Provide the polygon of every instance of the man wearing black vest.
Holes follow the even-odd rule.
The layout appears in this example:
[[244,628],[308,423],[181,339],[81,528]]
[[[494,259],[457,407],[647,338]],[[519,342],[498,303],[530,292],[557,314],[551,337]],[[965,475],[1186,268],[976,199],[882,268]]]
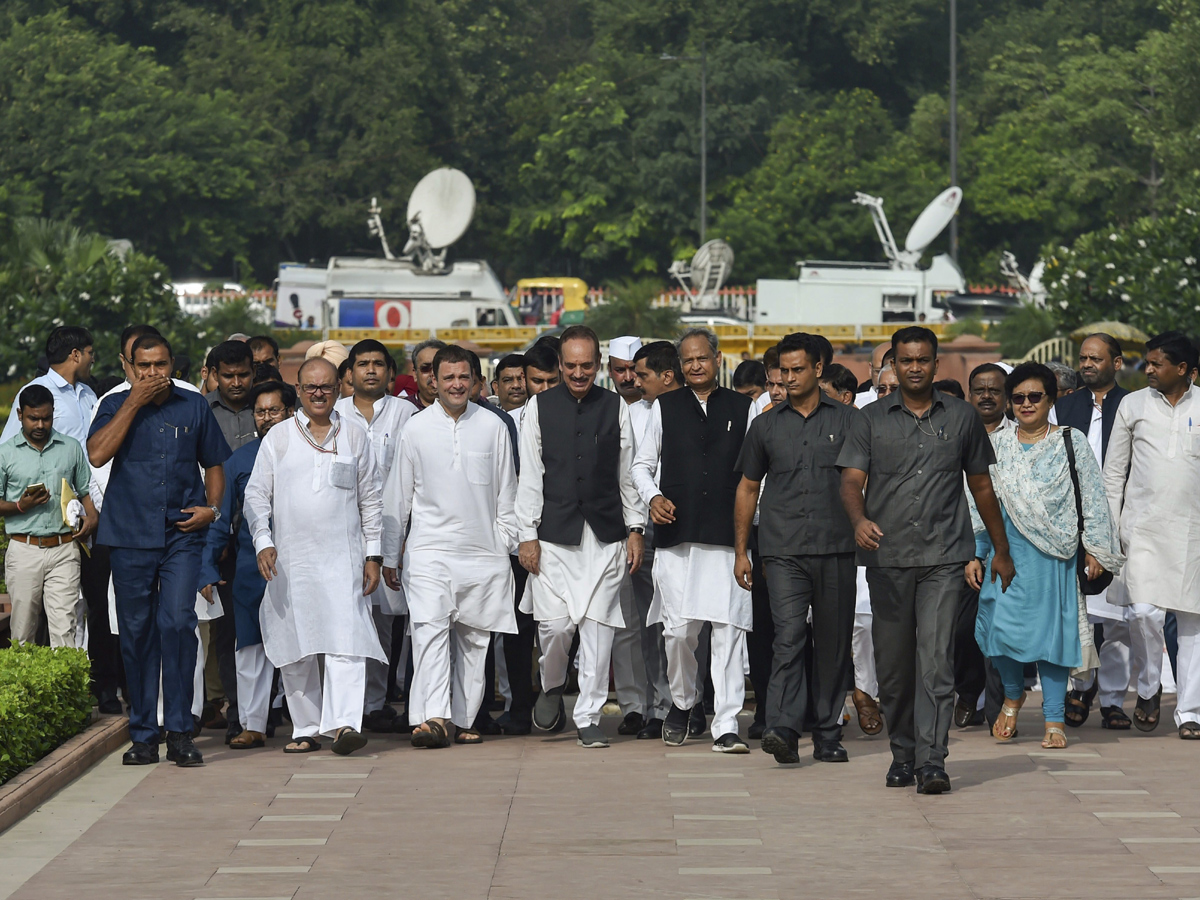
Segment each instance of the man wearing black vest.
[[752,595],[734,581],[734,500],[741,473],[736,466],[754,403],[746,396],[718,385],[721,358],[717,336],[704,328],[689,329],[677,344],[687,389],[660,396],[652,411],[634,463],[633,478],[655,524],[654,599],[649,620],[663,623],[672,705],[663,726],[663,742],[679,745],[687,738],[689,711],[700,702],[695,653],[703,624],[711,623],[711,673],[714,686],[713,751],[745,754],[750,749],[738,736],[737,714],[745,703],[746,635],[752,625]]
[[[1140,652],[1145,643],[1135,640],[1144,630],[1130,627],[1130,620],[1150,610],[1109,604],[1106,591],[1086,597],[1090,623],[1102,627],[1102,640],[1098,641],[1100,668],[1074,680],[1073,689],[1067,694],[1066,725],[1079,726],[1086,721],[1098,692],[1103,728],[1128,731],[1132,723],[1121,707],[1133,673],[1131,655],[1146,657],[1148,653]],[[1130,392],[1116,384],[1117,374],[1123,366],[1122,349],[1116,339],[1105,333],[1095,333],[1085,338],[1079,350],[1079,367],[1083,388],[1059,398],[1051,415],[1051,423],[1075,429],[1086,436],[1098,463],[1103,468],[1112,429],[1122,400]],[[1150,666],[1156,672],[1162,663],[1160,649],[1156,660],[1139,659],[1138,670],[1144,673]]]
[[542,730],[558,730],[564,719],[563,697],[571,640],[579,634],[578,666],[579,696],[573,712],[580,746],[590,748],[608,747],[608,739],[598,725],[606,697],[614,631],[624,625],[619,595],[626,571],[637,572],[642,560],[645,511],[630,476],[636,439],[626,405],[616,393],[594,386],[601,360],[598,336],[587,326],[570,326],[562,333],[559,354],[563,383],[529,399],[521,429],[521,467],[517,499],[520,563],[531,574],[521,608],[538,620],[542,690],[533,708],[533,725]]

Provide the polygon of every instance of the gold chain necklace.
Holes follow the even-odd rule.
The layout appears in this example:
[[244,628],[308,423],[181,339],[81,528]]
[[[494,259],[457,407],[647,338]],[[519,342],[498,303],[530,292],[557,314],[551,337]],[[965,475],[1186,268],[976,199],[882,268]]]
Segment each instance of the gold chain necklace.
[[[1045,439],[1048,435],[1050,431],[1051,425],[1047,422],[1040,436],[1033,440],[1027,441],[1022,440],[1021,443],[1031,446]],[[1023,433],[1018,425],[1018,436],[1020,440]]]

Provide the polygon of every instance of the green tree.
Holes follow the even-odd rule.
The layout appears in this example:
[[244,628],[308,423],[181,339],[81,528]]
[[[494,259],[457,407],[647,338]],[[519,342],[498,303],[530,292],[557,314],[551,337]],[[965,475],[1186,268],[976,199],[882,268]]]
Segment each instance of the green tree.
[[614,283],[608,286],[606,302],[592,306],[587,312],[585,321],[604,340],[624,335],[634,335],[646,338],[673,339],[681,330],[679,312],[676,308],[655,306],[652,301],[663,293],[662,283],[651,277]]

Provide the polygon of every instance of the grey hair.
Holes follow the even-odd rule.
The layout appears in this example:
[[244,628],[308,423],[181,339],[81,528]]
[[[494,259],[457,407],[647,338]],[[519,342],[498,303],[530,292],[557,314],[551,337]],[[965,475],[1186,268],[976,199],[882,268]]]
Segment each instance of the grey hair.
[[675,343],[677,352],[681,352],[682,344],[688,339],[695,337],[704,337],[707,341],[714,356],[719,352],[719,340],[716,334],[709,329],[701,327],[692,327],[687,329]]
[[428,339],[415,345],[411,351],[410,358],[411,363],[415,368],[418,355],[425,349],[432,348],[439,350],[446,348],[448,346],[445,342],[435,339]]
[[1058,383],[1060,394],[1065,391],[1073,391],[1078,387],[1077,374],[1071,367],[1061,362],[1048,362],[1047,366],[1054,374]]

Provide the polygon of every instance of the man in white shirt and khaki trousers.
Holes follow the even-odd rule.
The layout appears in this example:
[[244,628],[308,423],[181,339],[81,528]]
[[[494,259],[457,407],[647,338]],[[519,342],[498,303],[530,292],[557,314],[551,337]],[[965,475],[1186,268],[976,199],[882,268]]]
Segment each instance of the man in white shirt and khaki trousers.
[[[413,747],[437,748],[449,746],[448,722],[456,725],[455,744],[479,744],[483,739],[473,725],[483,700],[485,664],[491,632],[517,633],[510,554],[516,543],[516,472],[509,434],[502,420],[468,399],[474,380],[468,350],[453,345],[439,350],[433,360],[438,400],[415,415],[406,427],[385,490],[385,504],[398,515],[399,528],[387,527],[384,538],[385,580],[395,587],[402,578],[409,611],[414,669],[408,701]],[[403,544],[403,573],[397,573]]]

